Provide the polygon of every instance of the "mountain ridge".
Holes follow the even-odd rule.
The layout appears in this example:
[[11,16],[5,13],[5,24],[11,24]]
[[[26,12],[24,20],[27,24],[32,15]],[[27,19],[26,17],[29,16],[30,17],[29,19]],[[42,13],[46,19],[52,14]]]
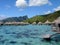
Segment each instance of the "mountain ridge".
[[3,22],[20,22],[24,20],[28,19],[28,16],[21,16],[19,17],[11,17],[1,20],[0,21]]
[[59,16],[60,18],[60,10],[58,11],[57,11],[53,13],[42,15],[37,15],[30,18],[29,19],[27,15],[25,16],[15,17],[11,17],[1,20],[0,21],[1,22],[26,22],[30,23],[37,22],[35,23],[42,22],[43,23],[47,21],[47,20],[51,22],[52,22],[58,18]]

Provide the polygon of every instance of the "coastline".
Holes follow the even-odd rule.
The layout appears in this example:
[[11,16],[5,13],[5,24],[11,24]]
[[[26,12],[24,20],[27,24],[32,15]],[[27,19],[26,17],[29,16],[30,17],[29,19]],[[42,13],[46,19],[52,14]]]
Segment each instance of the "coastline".
[[[25,22],[8,22],[4,23],[0,23],[0,25],[29,25],[31,23]],[[41,24],[37,23],[32,23],[32,25],[52,25],[54,23],[39,23]]]

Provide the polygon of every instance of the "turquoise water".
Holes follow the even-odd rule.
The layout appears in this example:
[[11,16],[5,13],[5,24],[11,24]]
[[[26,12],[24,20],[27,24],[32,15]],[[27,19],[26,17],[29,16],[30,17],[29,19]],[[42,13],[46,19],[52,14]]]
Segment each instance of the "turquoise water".
[[59,45],[60,43],[60,42],[54,42],[56,41],[49,42],[43,41],[41,37],[42,35],[47,34],[54,34],[54,32],[52,32],[52,27],[49,25],[28,25],[20,26],[22,25],[18,26],[13,26],[15,25],[11,26],[0,26],[0,45]]

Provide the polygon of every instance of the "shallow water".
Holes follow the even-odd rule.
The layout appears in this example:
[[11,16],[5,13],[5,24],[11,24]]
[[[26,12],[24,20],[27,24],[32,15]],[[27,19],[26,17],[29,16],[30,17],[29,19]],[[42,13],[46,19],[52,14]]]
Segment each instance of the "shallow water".
[[52,32],[52,27],[49,25],[28,25],[20,26],[22,25],[18,26],[14,26],[10,25],[12,26],[0,26],[0,45],[59,45],[60,43],[60,42],[50,41],[52,42],[47,42],[42,40],[41,36],[45,34],[54,34],[54,32]]

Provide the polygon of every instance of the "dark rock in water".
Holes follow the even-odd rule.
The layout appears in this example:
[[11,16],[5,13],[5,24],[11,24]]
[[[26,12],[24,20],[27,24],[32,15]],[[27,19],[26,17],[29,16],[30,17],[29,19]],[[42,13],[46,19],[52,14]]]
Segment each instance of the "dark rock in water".
[[20,33],[13,33],[13,34],[9,36],[11,36],[18,39],[18,38],[22,38],[22,34]]
[[58,39],[56,39],[55,42],[60,42],[60,40]]
[[51,39],[56,42],[60,42],[60,33],[56,33],[52,35],[51,34]]
[[15,41],[10,41],[11,45],[12,44],[18,43]]
[[25,33],[21,34],[28,38],[31,36],[27,33]]
[[60,29],[60,24],[58,24],[58,25]]
[[23,42],[20,43],[26,45],[31,45],[31,43]]
[[4,44],[6,42],[3,40],[1,40],[0,43]]
[[48,32],[49,32],[49,30],[45,31]]
[[6,32],[6,34],[16,34],[16,32]]
[[21,32],[19,33],[18,33],[14,36],[17,38],[23,38],[23,36],[29,38],[31,36],[27,33],[23,32],[24,33]]
[[38,31],[36,28],[34,31]]
[[39,33],[31,33],[31,35],[39,35]]
[[0,35],[0,41],[3,37],[3,35]]
[[3,44],[7,41],[8,41],[8,39],[4,39],[3,41],[1,38],[0,43],[4,43]]
[[16,34],[16,32],[12,32],[12,34]]
[[53,39],[55,38],[51,39],[56,42],[60,42],[60,39],[58,38]]
[[28,42],[34,42],[32,40]]
[[44,41],[50,42],[51,40],[51,38],[44,38]]
[[22,34],[19,33],[15,35],[15,38],[22,38]]
[[10,32],[6,32],[6,34],[12,34]]
[[32,31],[30,30],[29,30],[25,29],[28,30],[24,33],[28,33]]
[[22,38],[22,36],[20,35],[16,35],[15,38]]
[[0,35],[0,37],[3,37],[3,35]]

